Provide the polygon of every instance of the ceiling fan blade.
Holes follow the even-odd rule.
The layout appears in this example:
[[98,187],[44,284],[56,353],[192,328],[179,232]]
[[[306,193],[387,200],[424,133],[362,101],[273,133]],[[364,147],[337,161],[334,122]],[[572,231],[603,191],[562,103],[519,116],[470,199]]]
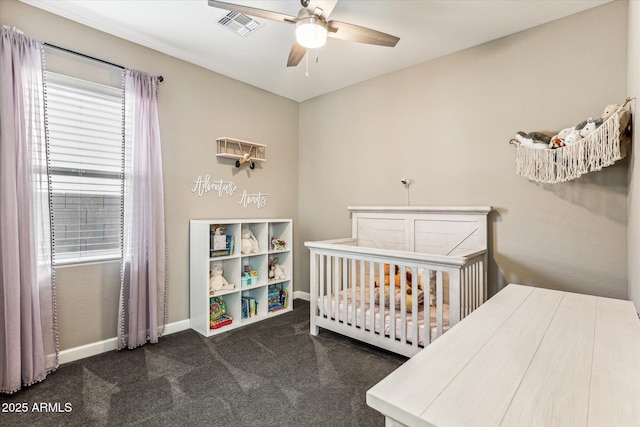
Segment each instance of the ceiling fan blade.
[[317,8],[323,9],[322,15],[326,20],[333,10],[337,4],[338,0],[311,0],[309,4],[308,9],[313,11]]
[[254,17],[257,17],[275,21],[291,23],[296,23],[297,17],[266,10],[220,1],[208,0],[208,4],[209,6],[231,11],[237,12]]
[[294,40],[288,59],[287,63],[287,67],[292,67],[297,66],[306,53],[306,48],[297,43],[298,42]]
[[395,36],[378,31],[356,25],[332,20],[326,23],[329,31],[328,36],[344,40],[356,41],[362,43],[393,47],[397,44],[400,39]]

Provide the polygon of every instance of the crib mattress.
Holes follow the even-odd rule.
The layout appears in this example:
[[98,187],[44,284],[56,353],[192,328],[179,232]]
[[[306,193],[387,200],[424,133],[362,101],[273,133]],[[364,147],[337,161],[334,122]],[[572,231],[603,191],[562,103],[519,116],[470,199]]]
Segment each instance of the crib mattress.
[[[352,325],[355,317],[355,326],[363,328],[363,318],[362,313],[364,309],[364,329],[371,330],[371,311],[373,306],[374,316],[374,329],[376,333],[391,336],[392,324],[395,329],[395,337],[402,339],[402,318],[399,308],[394,310],[393,321],[391,314],[391,308],[369,303],[369,294],[365,291],[365,304],[361,304],[361,291],[356,287],[356,297],[354,301],[352,289],[350,288],[345,291],[339,291],[338,296],[334,294],[330,296],[324,295],[318,304],[322,309],[322,313],[327,317],[331,312],[331,319]],[[437,336],[437,320],[436,309],[435,305],[430,305],[428,337],[425,333],[425,318],[423,309],[419,310],[417,314],[406,312],[405,325],[406,342],[413,343],[413,323],[417,318],[417,327],[418,345],[423,346],[427,343],[432,342]],[[443,332],[449,329],[449,304],[443,304]],[[383,311],[384,326],[382,328],[380,311]],[[344,292],[347,294],[345,311],[345,306]]]

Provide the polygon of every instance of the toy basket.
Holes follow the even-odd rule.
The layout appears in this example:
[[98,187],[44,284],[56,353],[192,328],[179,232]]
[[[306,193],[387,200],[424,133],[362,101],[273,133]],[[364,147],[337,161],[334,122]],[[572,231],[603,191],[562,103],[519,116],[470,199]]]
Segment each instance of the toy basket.
[[629,97],[624,104],[610,117],[601,124],[598,128],[582,139],[570,145],[554,149],[543,149],[517,144],[516,148],[516,174],[537,182],[546,183],[557,183],[575,179],[586,173],[600,170],[605,167],[612,165],[626,156],[627,149],[624,138],[626,129],[621,129],[621,121],[630,123],[630,112],[624,108],[630,100]]

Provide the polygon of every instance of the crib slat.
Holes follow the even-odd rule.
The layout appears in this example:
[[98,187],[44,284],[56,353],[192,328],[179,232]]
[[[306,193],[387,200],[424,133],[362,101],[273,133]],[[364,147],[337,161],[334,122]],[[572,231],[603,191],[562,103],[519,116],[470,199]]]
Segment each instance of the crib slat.
[[477,262],[476,261],[473,265],[474,273],[474,303],[473,310],[474,310],[480,305],[479,302],[479,298],[480,294],[478,284],[479,286],[480,281],[479,280],[479,266]]
[[[395,285],[395,274],[390,272],[389,300],[389,317],[388,315],[389,323],[389,337],[392,341],[396,339],[396,316],[395,293],[396,292]],[[401,289],[404,285],[403,284],[404,275],[401,270]],[[399,266],[400,269],[404,268],[403,266]]]
[[[443,297],[443,271],[437,271],[436,278],[436,337],[442,336],[443,330],[443,306],[444,302]],[[451,282],[450,285],[451,288]]]
[[467,298],[467,309],[465,315],[465,317],[473,311],[475,294],[474,273],[474,269],[473,264],[466,269],[468,270],[467,275],[468,279],[467,289],[468,293]]
[[473,274],[474,272],[473,267],[473,263],[465,268],[466,272],[465,273],[467,277],[467,283],[466,290],[468,294],[466,298],[467,302],[467,308],[466,306],[464,317],[465,317],[473,310],[474,298],[474,287]]
[[482,301],[483,303],[487,300],[487,296],[488,288],[487,290],[488,280],[488,271],[487,273],[488,265],[488,255],[485,253],[482,258],[482,262],[483,282],[483,290]]
[[332,316],[339,322],[339,295],[337,291],[337,281],[336,277],[337,263],[337,257],[332,255],[331,260],[331,282],[332,304]]
[[[385,323],[385,296],[384,275],[384,264],[379,262],[379,278],[380,282],[379,291],[378,312],[378,317],[379,333],[384,336],[386,327]],[[372,305],[371,310],[375,313],[375,307],[376,306]],[[375,330],[375,324],[373,324],[371,328]],[[393,276],[390,271],[390,281]]]
[[464,299],[464,304],[461,310],[460,317],[464,317],[467,315],[471,302],[469,299],[469,269],[466,267],[462,269],[460,281],[461,279],[462,285],[460,288],[460,299]]
[[342,277],[341,284],[340,288],[342,293],[343,298],[342,311],[341,309],[342,315],[342,320],[346,325],[348,321],[348,305],[347,301],[348,297],[348,270],[347,265],[348,267],[347,261],[348,262],[346,257],[342,257]]
[[398,290],[399,294],[399,312],[400,332],[400,339],[402,343],[410,343],[410,331],[407,323],[407,298],[406,287],[411,285],[406,280],[406,269],[401,274],[401,285]]
[[341,285],[340,281],[341,277],[341,257],[335,256],[334,261],[333,281],[334,291],[335,298],[334,298],[336,310],[336,318],[340,323],[341,319],[340,296]]
[[474,305],[473,309],[475,310],[480,304],[480,291],[479,286],[480,280],[479,269],[479,265],[476,261],[474,264],[474,288],[475,296]]
[[411,317],[412,321],[412,328],[411,341],[412,347],[417,348],[419,343],[418,328],[418,320],[419,316],[418,305],[418,281],[417,268],[413,267],[416,274],[412,274],[412,281],[411,285],[412,293],[412,313]]
[[467,315],[474,311],[477,305],[477,298],[478,294],[477,289],[477,266],[475,262],[469,265],[470,287],[470,305],[469,312]]
[[336,277],[337,263],[337,258],[334,254],[331,258],[331,265],[329,274],[331,278],[330,285],[331,289],[332,301],[332,317],[334,317],[336,321],[339,321],[339,295],[337,291],[337,281]]
[[359,315],[360,313],[360,323],[362,331],[366,330],[365,325],[366,319],[365,321],[366,301],[365,296],[366,286],[366,282],[365,278],[366,274],[366,263],[364,260],[360,260],[361,273],[360,280],[359,285],[360,283],[360,290],[361,296],[359,304],[360,306]]
[[472,303],[470,308],[470,312],[471,312],[476,308],[477,304],[477,266],[474,262],[470,267],[471,273],[471,282],[472,288],[471,286],[472,298]]
[[335,318],[335,299],[333,296],[333,256],[327,255],[327,261],[326,265],[327,269],[326,274],[326,279],[327,285],[326,290],[327,294],[327,298],[329,302],[329,309],[327,314],[327,318]]
[[351,310],[350,323],[352,328],[355,329],[356,327],[356,311],[357,307],[356,290],[356,283],[357,271],[356,267],[357,265],[357,261],[355,258],[351,258],[350,273],[350,281],[349,285],[351,289]]
[[459,269],[454,269],[449,272],[449,329],[460,321],[460,312],[461,314],[460,305],[460,289],[459,285],[461,278],[461,273]]
[[475,276],[476,274],[475,263],[469,267],[469,293],[470,291],[469,300],[469,306],[468,310],[467,315],[474,311],[476,304],[476,298],[477,294],[476,289],[476,281]]
[[408,343],[409,339],[409,332],[407,326],[407,321],[406,317],[407,313],[406,300],[406,286],[408,285],[406,282],[406,271],[405,269],[401,275],[401,285],[399,290],[400,294],[399,300],[400,302],[399,310],[400,332],[400,339],[402,343]]
[[369,300],[367,305],[369,313],[369,323],[368,328],[371,335],[375,335],[375,309],[374,311],[375,303],[375,291],[374,287],[375,273],[375,263],[371,260],[370,265],[369,296],[370,294]]
[[484,264],[482,261],[478,261],[479,271],[479,292],[480,290],[479,302],[478,306],[479,306],[485,302],[486,298],[485,288],[486,280]]
[[320,301],[319,308],[319,317],[324,317],[325,298],[324,300],[325,278],[325,255],[319,255],[319,270],[318,293],[318,301]]
[[333,259],[333,290],[334,296],[335,312],[336,319],[339,323],[341,319],[340,300],[340,274],[341,268],[340,257],[335,256]]
[[435,289],[432,290],[431,281],[431,277],[432,271],[437,274],[435,270],[426,270],[425,275],[425,297],[428,302],[428,312],[426,315],[425,322],[427,322],[425,327],[428,331],[428,339],[427,344],[433,341],[437,335],[433,334],[431,325],[432,319],[431,309],[432,305],[432,299],[434,302],[433,306],[435,309]]
[[333,260],[333,268],[332,275],[333,273],[332,286],[333,286],[332,291],[334,296],[333,301],[334,299],[335,315],[337,320],[340,321],[341,320],[340,307],[341,303],[340,296],[341,282],[340,284],[341,274],[341,268],[340,257],[334,255]]
[[467,306],[466,296],[468,295],[467,288],[467,282],[466,269],[463,269],[461,273],[461,280],[460,287],[461,293],[460,298],[462,317],[464,317],[464,313],[466,312]]

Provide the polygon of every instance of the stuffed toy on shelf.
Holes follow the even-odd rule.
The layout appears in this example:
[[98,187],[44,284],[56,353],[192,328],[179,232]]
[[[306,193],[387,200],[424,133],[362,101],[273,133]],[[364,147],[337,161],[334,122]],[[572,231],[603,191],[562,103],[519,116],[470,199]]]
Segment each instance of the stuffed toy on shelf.
[[241,250],[242,254],[259,253],[259,245],[257,240],[251,229],[247,228],[243,228],[241,232]]
[[230,284],[223,276],[223,268],[217,265],[210,271],[209,288],[209,292],[212,296],[216,291],[225,290],[230,290],[235,288],[235,284]]

